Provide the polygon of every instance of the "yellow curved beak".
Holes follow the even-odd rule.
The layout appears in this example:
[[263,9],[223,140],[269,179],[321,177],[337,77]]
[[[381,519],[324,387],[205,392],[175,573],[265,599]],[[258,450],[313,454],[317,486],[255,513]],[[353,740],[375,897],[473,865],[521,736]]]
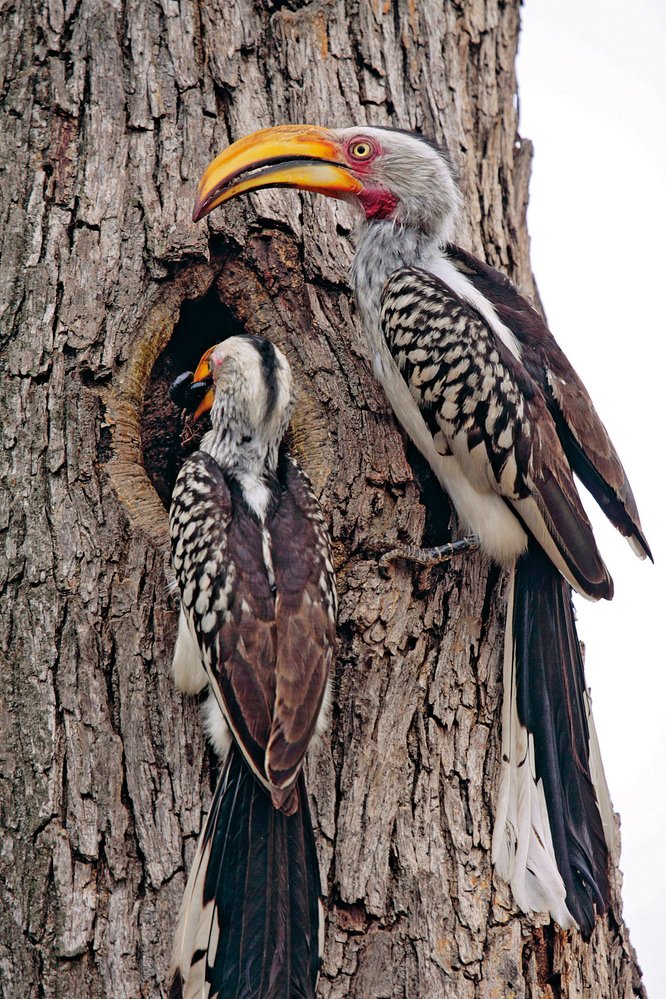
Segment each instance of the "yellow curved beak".
[[343,198],[363,191],[363,185],[349,170],[344,161],[339,144],[332,132],[326,129],[308,125],[293,126],[287,125],[260,130],[234,143],[209,164],[200,181],[192,221],[198,221],[224,202],[242,193],[263,188],[285,187],[318,192],[332,197]]
[[[202,356],[193,375],[192,382],[194,383],[206,380],[212,377],[209,360],[210,356],[217,345],[212,346]],[[194,423],[205,413],[211,410],[215,397],[215,392],[214,385],[210,385],[194,413],[192,417]]]

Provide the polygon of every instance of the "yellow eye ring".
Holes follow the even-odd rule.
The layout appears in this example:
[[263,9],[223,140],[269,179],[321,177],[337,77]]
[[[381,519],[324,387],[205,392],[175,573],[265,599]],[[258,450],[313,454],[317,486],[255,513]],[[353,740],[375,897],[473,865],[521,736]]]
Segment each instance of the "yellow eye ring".
[[350,154],[354,159],[361,160],[366,160],[373,154],[374,150],[371,144],[366,141],[361,141],[353,144],[350,148]]

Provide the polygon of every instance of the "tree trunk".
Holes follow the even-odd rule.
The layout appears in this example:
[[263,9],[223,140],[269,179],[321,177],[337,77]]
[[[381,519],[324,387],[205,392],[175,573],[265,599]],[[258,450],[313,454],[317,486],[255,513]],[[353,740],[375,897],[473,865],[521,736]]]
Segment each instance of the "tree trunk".
[[308,772],[328,914],[321,998],[643,996],[638,967],[621,919],[620,876],[615,870],[613,911],[597,927],[590,943],[516,912],[506,886],[493,879],[489,854],[498,763],[503,599],[501,575],[478,556],[426,574],[400,564],[384,579],[371,548],[399,539],[440,543],[452,532],[447,501],[398,429],[372,376],[346,278],[353,249],[350,211],[325,199],[278,191],[240,199],[196,227],[189,221],[196,183],[209,158],[235,137],[276,122],[397,124],[444,139],[459,170],[467,209],[459,241],[533,291],[525,219],[531,148],[517,137],[515,64],[518,0],[311,0],[124,0],[19,0],[2,8],[5,123],[0,141],[3,171],[2,480],[8,489],[0,513],[7,558],[0,566],[0,666],[2,739],[0,981],[5,996],[156,997],[164,993],[172,928],[213,780],[196,705],[175,691],[169,673],[178,610],[169,594],[165,504],[178,460],[178,419],[165,394],[170,375],[194,364],[202,348],[240,327],[272,337],[288,354],[302,393],[292,443],[321,495],[334,540],[341,605],[332,730],[309,757]]

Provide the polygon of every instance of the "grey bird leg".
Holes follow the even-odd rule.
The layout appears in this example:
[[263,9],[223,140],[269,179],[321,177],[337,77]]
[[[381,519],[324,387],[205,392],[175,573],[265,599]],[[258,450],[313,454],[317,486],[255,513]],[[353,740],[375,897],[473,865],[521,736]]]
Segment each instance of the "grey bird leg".
[[473,534],[456,541],[432,547],[419,547],[414,545],[400,544],[390,550],[383,553],[379,561],[379,568],[385,570],[391,562],[400,559],[414,562],[422,566],[431,567],[448,561],[457,556],[462,555],[478,550],[479,546],[478,538]]

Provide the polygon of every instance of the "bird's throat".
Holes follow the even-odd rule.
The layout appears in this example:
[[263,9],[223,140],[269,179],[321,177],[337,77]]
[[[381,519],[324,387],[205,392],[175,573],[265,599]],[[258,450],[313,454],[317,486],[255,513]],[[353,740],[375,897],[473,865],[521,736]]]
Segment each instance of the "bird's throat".
[[367,333],[371,340],[379,332],[379,318],[381,295],[388,276],[397,269],[408,266],[427,267],[434,254],[444,253],[439,238],[424,234],[417,229],[398,225],[391,221],[376,219],[362,226],[360,239],[352,267],[351,277],[356,299]]
[[365,188],[357,196],[362,206],[368,221],[378,221],[391,220],[395,217],[395,213],[398,205],[398,198],[392,193],[386,190],[369,188]]

